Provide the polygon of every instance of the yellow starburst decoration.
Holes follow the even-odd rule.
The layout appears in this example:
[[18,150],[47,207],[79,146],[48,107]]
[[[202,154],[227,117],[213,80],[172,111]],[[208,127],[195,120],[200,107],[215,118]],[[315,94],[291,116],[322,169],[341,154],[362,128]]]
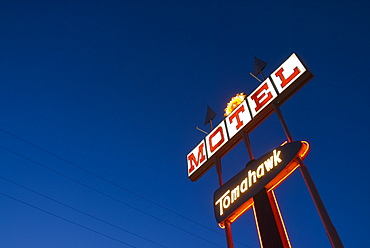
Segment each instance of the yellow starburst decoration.
[[243,93],[239,93],[235,96],[231,98],[230,102],[227,103],[227,108],[226,106],[225,111],[224,115],[225,117],[231,114],[234,110],[238,106],[243,102],[246,96],[244,92]]

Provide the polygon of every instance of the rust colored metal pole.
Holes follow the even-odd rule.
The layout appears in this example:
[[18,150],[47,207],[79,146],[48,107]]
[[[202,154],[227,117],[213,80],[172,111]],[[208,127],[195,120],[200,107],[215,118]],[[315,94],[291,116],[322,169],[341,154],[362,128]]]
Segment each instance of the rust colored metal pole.
[[219,157],[215,157],[215,161],[217,174],[218,176],[219,186],[222,186],[223,184],[222,174],[221,161]]
[[[317,189],[307,168],[301,159],[300,162],[300,170],[304,180],[318,213],[326,231],[329,240],[333,248],[342,248],[344,247],[338,234],[330,218],[324,205]],[[277,115],[280,121],[286,135],[288,142],[292,142],[293,140],[292,136],[288,128],[281,111],[277,103],[273,103],[274,108]]]
[[286,123],[279,106],[274,101],[273,105],[275,112],[276,113],[281,124],[288,140],[288,142],[293,142],[293,139],[291,134]]
[[[226,221],[225,222],[225,230],[227,245],[228,248],[234,248],[234,245],[232,235],[231,227],[230,222]],[[216,167],[219,183],[220,186],[224,185],[223,184],[222,176],[221,161],[219,157],[216,157],[215,159]]]
[[277,206],[275,204],[269,201],[269,194],[265,188],[261,189],[253,198],[254,202],[255,215],[257,228],[258,228],[260,236],[260,242],[263,248],[287,248],[291,246],[287,245],[289,246],[283,245],[287,242],[284,242],[284,237],[279,230],[279,225],[282,225],[279,220],[274,213],[273,208]]
[[303,162],[304,161],[300,161],[301,163],[300,170],[312,198],[321,220],[324,226],[329,240],[333,248],[344,248],[344,247],[338,233],[337,232],[334,226],[324,205],[317,189],[308,170],[308,169]]
[[[287,233],[283,231],[284,224],[278,213],[278,206],[276,201],[272,201],[272,192],[267,192],[266,189],[262,189],[254,198],[254,212],[256,221],[256,225],[259,231],[260,243],[266,248],[290,248]],[[249,154],[250,160],[255,160],[252,150],[250,142],[249,135],[242,131],[242,137]]]
[[229,221],[226,221],[224,222],[226,235],[227,240],[227,244],[228,248],[234,248],[234,246],[232,236],[231,225]]
[[246,147],[247,148],[250,159],[250,160],[254,160],[255,159],[252,151],[250,142],[249,135],[244,132],[242,132],[242,137]]

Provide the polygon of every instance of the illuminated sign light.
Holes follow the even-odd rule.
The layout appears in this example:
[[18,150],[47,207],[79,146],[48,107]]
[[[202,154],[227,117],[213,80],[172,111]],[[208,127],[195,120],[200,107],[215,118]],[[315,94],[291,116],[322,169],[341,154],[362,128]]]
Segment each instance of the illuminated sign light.
[[298,57],[294,53],[264,81],[236,108],[217,126],[187,155],[188,176],[191,181],[196,181],[215,164],[215,157],[220,158],[233,148],[242,138],[241,131],[249,133],[273,112],[273,107],[271,103],[274,102],[281,104],[286,101],[289,97],[297,91],[313,77],[312,73],[308,69]]
[[248,170],[248,173],[246,173],[246,177],[241,181],[239,185],[238,185],[230,191],[228,190],[216,201],[215,205],[219,205],[219,214],[220,216],[224,215],[224,209],[226,209],[240,197],[240,195],[246,193],[248,189],[252,187],[260,178],[264,177],[267,172],[269,172],[280,163],[282,162],[280,157],[281,151],[277,151],[275,148],[272,155],[259,165],[256,170]]
[[238,93],[234,98],[233,96],[225,109],[225,111],[224,116],[226,117],[232,113],[235,109],[238,106],[243,102],[246,97],[247,96],[243,93]]
[[220,226],[222,227],[225,220],[233,222],[253,205],[253,197],[261,190],[265,187],[267,190],[271,190],[275,188],[299,166],[300,159],[303,159],[306,155],[309,149],[308,143],[304,141],[294,141],[296,142],[287,143],[262,156],[259,159],[250,161],[245,168],[214,192],[214,211],[216,219]]

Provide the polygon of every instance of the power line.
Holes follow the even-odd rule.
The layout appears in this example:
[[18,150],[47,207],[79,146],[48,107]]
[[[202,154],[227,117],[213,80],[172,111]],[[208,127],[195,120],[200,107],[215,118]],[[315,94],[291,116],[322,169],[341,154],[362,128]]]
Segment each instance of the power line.
[[38,195],[43,197],[47,199],[57,203],[68,208],[78,212],[87,216],[94,219],[125,232],[140,238],[157,245],[166,248],[166,246],[164,246],[151,240],[134,233],[116,225],[110,223],[106,221],[96,217],[78,209],[68,205],[64,203],[54,199],[36,191],[29,188],[25,186],[19,184],[15,182],[0,176],[0,180],[1,179],[7,182],[15,185],[31,192]]
[[127,246],[136,248],[136,246],[131,245],[123,241],[110,236],[95,230],[78,223],[65,218],[58,215],[50,212],[46,210],[40,208],[31,204],[21,200],[8,195],[0,192],[0,194],[15,201],[19,202],[28,206],[55,217],[85,229],[100,235],[118,242],[123,244]]
[[73,166],[105,182],[121,189],[127,192],[148,202],[156,206],[161,208],[178,216],[196,224],[213,232],[219,235],[224,236],[224,235],[210,228],[179,213],[164,206],[149,199],[130,190],[120,185],[105,178],[86,169],[66,159],[39,146],[35,145],[35,144],[24,139],[1,128],[0,127],[0,131],[1,131],[15,138],[36,148],[37,149],[42,151],[52,156]]
[[[174,214],[195,224],[200,226],[221,236],[225,237],[225,235],[218,232],[198,222],[193,220],[186,216],[181,214],[147,198],[124,187],[103,177],[84,168],[62,157],[43,148],[14,134],[1,128],[0,127],[0,131],[1,131],[21,141],[34,147],[39,150],[44,152],[56,158],[77,168],[109,184],[119,188],[127,192],[148,202],[156,206]],[[251,248],[251,247],[240,242],[236,240],[234,240],[236,244],[237,243],[243,245],[243,246]]]
[[31,162],[44,168],[58,175],[76,183],[95,192],[120,203],[150,217],[168,225],[172,227],[182,231],[193,236],[203,240],[207,242],[216,246],[221,247],[223,247],[215,243],[200,236],[190,232],[182,228],[170,223],[155,216],[142,210],[135,207],[121,200],[111,196],[88,185],[80,182],[55,170],[48,167],[23,155],[20,154],[12,150],[0,145],[0,149],[1,148],[11,153]]

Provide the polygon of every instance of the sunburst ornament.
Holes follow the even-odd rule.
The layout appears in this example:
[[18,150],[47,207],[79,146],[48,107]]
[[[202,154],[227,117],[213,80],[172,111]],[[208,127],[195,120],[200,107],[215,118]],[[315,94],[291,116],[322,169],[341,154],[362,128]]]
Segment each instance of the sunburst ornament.
[[227,108],[226,106],[225,111],[224,115],[225,117],[231,114],[237,106],[238,106],[243,102],[246,97],[245,93],[243,92],[241,93],[239,93],[235,96],[231,98],[230,102],[227,103]]

